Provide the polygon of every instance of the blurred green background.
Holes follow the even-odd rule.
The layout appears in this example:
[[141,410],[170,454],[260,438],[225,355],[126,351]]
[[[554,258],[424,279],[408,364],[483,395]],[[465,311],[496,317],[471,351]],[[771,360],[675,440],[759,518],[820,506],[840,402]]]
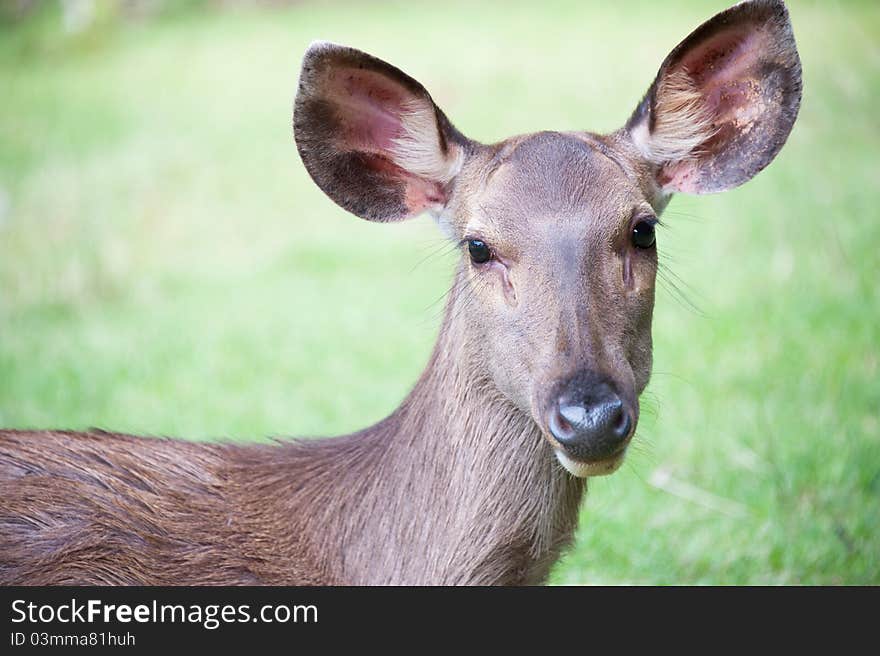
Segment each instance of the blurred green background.
[[[323,435],[347,432],[382,418],[401,401],[426,363],[439,323],[454,258],[427,217],[397,225],[371,225],[337,209],[308,179],[293,144],[289,122],[300,57],[310,40],[345,42],[387,59],[422,81],[463,133],[485,142],[540,129],[614,130],[627,118],[668,51],[696,25],[727,6],[729,0],[478,2],[66,2],[4,2],[0,20],[0,426],[103,428],[136,433],[251,440],[273,435]],[[655,367],[634,449],[621,472],[592,481],[575,546],[553,571],[555,583],[880,584],[880,276],[878,198],[880,186],[880,2],[791,0],[790,9],[806,75],[802,111],[787,146],[768,169],[744,187],[720,196],[675,198],[658,239],[663,265],[655,314]]]

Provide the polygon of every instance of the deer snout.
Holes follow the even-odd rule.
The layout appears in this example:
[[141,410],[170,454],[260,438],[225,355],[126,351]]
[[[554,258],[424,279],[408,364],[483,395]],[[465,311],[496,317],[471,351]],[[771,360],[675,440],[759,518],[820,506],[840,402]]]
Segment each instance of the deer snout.
[[[592,475],[611,472],[616,468],[633,433],[635,425],[635,414],[611,383],[594,375],[578,375],[567,382],[551,402],[547,411],[546,425],[551,435],[561,448],[557,453],[563,465],[575,475]],[[593,467],[597,462],[607,466]]]

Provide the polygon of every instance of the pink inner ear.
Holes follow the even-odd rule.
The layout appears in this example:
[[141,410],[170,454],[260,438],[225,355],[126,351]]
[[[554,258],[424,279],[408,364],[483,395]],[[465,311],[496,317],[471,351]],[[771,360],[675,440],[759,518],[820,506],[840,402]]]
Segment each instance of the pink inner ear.
[[403,87],[372,71],[353,68],[337,68],[330,72],[327,79],[324,94],[332,103],[343,130],[339,144],[345,149],[387,155],[396,141],[403,133],[402,115],[408,102],[415,100]]
[[404,191],[404,203],[413,215],[426,209],[443,205],[446,200],[443,184],[414,175],[395,164],[393,150],[396,142],[405,134],[403,115],[427,101],[380,73],[364,69],[349,67],[338,67],[329,72],[323,86],[323,96],[332,106],[339,128],[336,138],[339,150],[363,152],[372,155],[368,160],[370,167],[388,180],[402,184]]
[[405,194],[403,201],[410,214],[416,214],[433,207],[442,207],[447,202],[447,195],[443,185],[411,174],[395,164],[389,159],[377,156],[369,159],[368,164],[372,170],[383,173],[386,177],[398,180],[404,184]]
[[752,29],[739,29],[723,33],[682,59],[681,65],[704,95],[706,104],[716,118],[718,124],[745,118],[741,113],[758,111],[749,107],[760,99],[760,88],[755,78],[759,73],[758,69],[762,52],[760,33]]
[[742,73],[757,62],[761,54],[760,47],[760,33],[750,25],[736,29],[730,29],[708,40],[705,44],[695,47],[682,58],[678,65],[686,70],[698,87],[705,87],[721,79],[728,79]]
[[693,160],[686,160],[678,162],[664,164],[657,176],[657,181],[662,188],[668,191],[675,191],[685,193],[697,194],[701,193],[700,177],[699,172],[699,164]]
[[688,193],[700,193],[702,186],[700,169],[707,166],[706,160],[724,150],[733,139],[751,130],[767,108],[760,82],[762,56],[767,57],[766,40],[762,31],[751,26],[727,30],[688,52],[674,67],[685,70],[703,96],[706,107],[710,110],[715,134],[694,153],[697,158],[667,163],[661,171],[659,181],[664,187]]

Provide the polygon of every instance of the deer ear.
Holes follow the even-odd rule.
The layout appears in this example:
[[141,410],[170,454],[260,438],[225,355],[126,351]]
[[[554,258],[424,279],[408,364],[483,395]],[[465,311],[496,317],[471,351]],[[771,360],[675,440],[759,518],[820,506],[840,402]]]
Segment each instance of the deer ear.
[[798,113],[801,95],[801,66],[786,7],[781,0],[749,0],[731,7],[700,26],[674,49],[663,62],[654,83],[625,126],[630,138],[645,159],[656,166],[658,183],[665,192],[709,193],[731,189],[749,180],[770,163],[786,141]]
[[430,210],[438,212],[446,205],[453,180],[460,170],[470,143],[451,124],[419,83],[394,67],[359,50],[319,41],[309,47],[304,57],[294,109],[293,123],[295,139],[302,161],[315,183],[333,200],[345,209],[365,219],[376,221],[396,221]]

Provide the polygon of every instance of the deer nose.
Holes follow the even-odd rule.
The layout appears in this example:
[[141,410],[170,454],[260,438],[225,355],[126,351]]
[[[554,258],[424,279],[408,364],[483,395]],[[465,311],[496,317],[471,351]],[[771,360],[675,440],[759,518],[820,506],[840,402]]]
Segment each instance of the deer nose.
[[551,406],[548,422],[549,430],[568,455],[577,460],[589,462],[606,459],[621,452],[631,434],[633,426],[633,418],[620,397],[608,383],[598,382],[587,386],[580,384],[568,385],[569,389],[563,392]]

